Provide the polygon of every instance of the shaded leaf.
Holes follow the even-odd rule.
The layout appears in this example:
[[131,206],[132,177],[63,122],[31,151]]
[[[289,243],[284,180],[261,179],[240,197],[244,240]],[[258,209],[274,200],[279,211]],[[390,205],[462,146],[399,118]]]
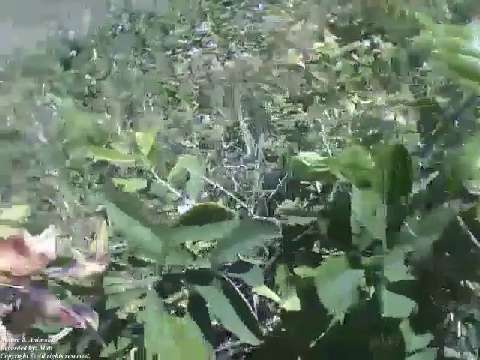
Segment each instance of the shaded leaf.
[[238,261],[238,254],[247,255],[254,253],[261,247],[280,236],[280,232],[277,225],[267,221],[246,219],[241,221],[238,228],[230,233],[219,241],[217,246],[212,253],[212,261],[219,264],[224,263]]
[[407,354],[410,353],[425,349],[428,345],[433,339],[433,334],[429,333],[419,335],[415,334],[414,330],[412,328],[408,319],[404,319],[400,324],[399,327],[403,337],[405,345],[405,350]]
[[210,314],[219,320],[222,325],[237,336],[240,341],[253,345],[259,345],[260,341],[247,326],[236,310],[220,288],[211,285],[207,286],[197,286],[194,287],[197,292],[205,299],[208,304]]
[[138,316],[139,320],[144,321],[144,340],[147,358],[151,360],[155,354],[160,358],[166,358],[175,360],[194,359],[209,360],[214,358],[213,354],[213,350],[205,340],[200,330],[188,315],[181,318],[176,316],[170,315],[164,308],[161,300],[154,291],[150,290],[147,294],[145,306],[145,311]]
[[211,202],[206,203],[200,203],[195,205],[183,214],[180,218],[178,222],[180,225],[189,226],[199,226],[211,223],[215,223],[223,221],[232,220],[235,214],[229,209],[219,204]]

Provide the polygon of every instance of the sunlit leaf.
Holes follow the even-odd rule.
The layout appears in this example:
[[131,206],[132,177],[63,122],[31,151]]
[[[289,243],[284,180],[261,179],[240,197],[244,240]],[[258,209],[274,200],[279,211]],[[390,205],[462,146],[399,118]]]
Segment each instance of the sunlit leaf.
[[139,191],[145,189],[147,186],[147,182],[145,179],[141,178],[112,178],[112,181],[114,185],[122,189],[122,191],[128,192],[131,193]]
[[202,160],[195,156],[191,155],[181,155],[178,159],[175,165],[168,175],[168,180],[175,188],[183,188],[189,195],[192,199],[196,199],[203,189],[204,182],[203,177],[205,174],[205,169]]
[[101,147],[95,146],[90,146],[86,149],[88,149],[88,157],[90,157],[95,161],[105,161],[117,164],[128,165],[135,165],[135,157],[131,155],[124,154],[118,151]]
[[13,205],[10,207],[0,207],[0,221],[4,221],[23,222],[30,214],[30,207],[27,205],[22,205],[18,204],[20,205]]
[[303,267],[298,267],[294,269],[295,274],[303,278],[313,278],[317,291],[318,296],[322,303],[331,313],[340,315],[346,313],[350,307],[358,301],[359,297],[359,287],[364,276],[363,270],[351,269],[346,258],[342,256],[336,257],[329,257],[321,265],[316,268]]
[[135,135],[136,142],[138,147],[143,155],[148,156],[154,144],[156,137],[156,131],[151,131],[147,132],[136,132]]
[[382,293],[383,309],[383,316],[387,317],[398,318],[407,318],[412,312],[416,305],[414,301],[403,295],[400,295],[385,289]]

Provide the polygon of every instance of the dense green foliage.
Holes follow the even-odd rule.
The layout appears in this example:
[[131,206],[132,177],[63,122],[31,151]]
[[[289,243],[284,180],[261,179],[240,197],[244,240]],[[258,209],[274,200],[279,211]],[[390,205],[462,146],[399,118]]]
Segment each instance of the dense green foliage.
[[[36,54],[16,54],[0,72],[1,201],[9,204],[0,214],[0,235],[5,238],[21,227],[36,233],[54,223],[75,247],[94,254],[108,241],[108,268],[87,284],[49,276],[42,283],[62,298],[89,301],[99,315],[98,336],[77,329],[57,344],[57,352],[92,354],[92,358],[116,358],[145,351],[147,358],[173,359],[395,359],[426,360],[439,358],[478,359],[480,328],[480,202],[480,144],[476,95],[480,85],[480,27],[472,18],[478,7],[475,0],[402,1],[276,0],[267,1],[173,0],[157,14],[127,8],[115,9],[106,23],[85,38],[53,37]],[[58,330],[38,326],[31,331],[54,332]],[[69,244],[61,255],[68,258]]]

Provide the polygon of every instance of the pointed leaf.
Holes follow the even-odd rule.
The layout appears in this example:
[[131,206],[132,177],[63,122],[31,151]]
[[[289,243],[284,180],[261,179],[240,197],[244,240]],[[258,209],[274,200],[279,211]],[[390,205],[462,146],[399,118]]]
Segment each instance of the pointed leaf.
[[132,193],[145,189],[147,186],[147,182],[145,179],[141,178],[129,178],[125,179],[121,178],[112,178],[112,181],[115,186],[120,188],[121,190],[125,192]]
[[91,145],[87,149],[87,157],[91,158],[95,161],[105,161],[121,165],[135,165],[135,157],[131,155],[124,154],[116,150]]
[[411,327],[410,321],[407,318],[400,323],[399,327],[403,337],[405,345],[405,349],[406,353],[410,353],[425,349],[428,345],[433,339],[433,334],[429,333],[417,335]]
[[217,318],[224,327],[236,335],[241,341],[255,346],[260,344],[260,341],[247,326],[235,309],[229,299],[228,299],[220,288],[211,285],[207,286],[197,286],[194,287],[197,292],[205,299],[208,304],[210,314]]
[[346,313],[351,306],[356,303],[359,297],[359,293],[358,289],[364,276],[363,270],[351,269],[345,256],[334,256],[326,259],[321,265],[316,268],[302,267],[295,268],[294,272],[299,276],[303,278],[313,277],[316,287],[318,296],[322,303],[329,312],[340,315]]
[[145,311],[139,315],[139,320],[144,321],[144,329],[145,333],[144,337],[146,353],[148,359],[152,359],[155,354],[161,359],[165,359],[180,360],[189,359],[210,360],[214,358],[213,351],[210,346],[205,340],[200,330],[188,314],[181,318],[170,314],[164,309],[162,302],[154,291],[150,290],[147,294],[145,306]]
[[383,308],[383,316],[387,317],[398,318],[407,318],[411,313],[417,304],[412,300],[405,296],[394,293],[385,289],[382,294]]
[[156,131],[149,131],[147,132],[136,132],[135,135],[136,142],[138,147],[143,155],[148,156],[151,150],[154,143],[155,143],[156,135],[157,135]]

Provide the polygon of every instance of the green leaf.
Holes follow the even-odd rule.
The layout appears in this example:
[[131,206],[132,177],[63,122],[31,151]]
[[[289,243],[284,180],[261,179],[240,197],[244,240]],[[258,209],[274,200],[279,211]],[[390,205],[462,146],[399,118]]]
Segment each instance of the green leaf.
[[339,155],[327,161],[331,170],[336,176],[349,182],[359,188],[367,188],[372,187],[375,176],[375,163],[369,151],[361,145],[353,145],[343,150]]
[[264,274],[261,268],[257,265],[253,265],[248,271],[241,273],[237,273],[229,272],[228,274],[229,276],[241,279],[243,282],[253,288],[256,287],[262,286],[264,283]]
[[384,289],[382,294],[383,308],[383,316],[387,317],[396,318],[407,318],[411,313],[417,304],[412,300],[405,296],[394,293],[388,290]]
[[161,300],[157,295],[155,291],[151,290],[147,293],[145,311],[138,316],[140,321],[144,321],[144,342],[147,355],[147,359],[153,359],[153,355],[157,355],[159,359],[168,359],[177,360],[192,359],[209,360],[214,358],[213,350],[204,338],[200,330],[188,314],[181,318],[176,316],[170,315],[164,308]]
[[[374,239],[385,241],[386,239],[387,217],[387,207],[383,200],[383,197],[376,191],[367,189],[361,190],[353,186],[351,200],[351,223],[353,238],[353,242],[361,250],[363,250],[369,246]],[[366,236],[364,233],[366,231]]]
[[419,335],[415,334],[408,319],[404,319],[400,324],[399,327],[403,337],[405,345],[405,350],[407,354],[410,353],[425,349],[428,345],[434,338],[431,333],[427,333]]
[[258,248],[263,246],[280,236],[280,230],[278,226],[272,222],[260,220],[245,219],[240,222],[238,227],[227,236],[219,240],[218,245],[212,253],[211,260],[217,264],[232,262],[238,260],[238,254],[246,255],[250,255],[256,252]]
[[146,227],[136,220],[129,216],[121,210],[114,204],[106,200],[104,204],[107,210],[108,216],[113,225],[114,229],[122,234],[126,239],[129,247],[132,252],[138,251],[148,257],[155,259],[163,258],[165,245],[164,240],[155,235],[150,228]]
[[121,165],[135,165],[135,157],[131,155],[124,154],[116,150],[91,145],[87,147],[87,157],[91,158],[95,161],[105,161]]
[[395,204],[400,203],[402,199],[406,199],[412,190],[413,183],[412,166],[412,161],[407,149],[401,144],[390,144],[386,145],[377,146],[375,150],[375,165],[378,173],[378,177],[375,182],[377,183],[376,189],[383,197],[385,204]]
[[178,158],[175,166],[173,167],[168,176],[168,182],[174,187],[183,189],[187,192],[191,199],[197,199],[203,189],[204,183],[205,167],[202,160],[192,155],[183,155]]
[[290,272],[286,264],[279,264],[276,269],[275,276],[275,285],[278,291],[278,293],[281,299],[280,305],[284,310],[289,311],[301,311],[301,305],[300,300],[297,294],[297,290],[294,281],[294,276]]
[[434,58],[444,64],[445,64],[446,68],[451,72],[455,79],[457,77],[461,79],[466,79],[475,82],[476,84],[480,84],[480,58],[468,55],[445,51],[442,51],[434,53]]
[[115,186],[120,188],[121,190],[125,192],[132,193],[145,189],[147,186],[147,182],[145,179],[141,178],[126,178],[128,179],[120,178],[112,178],[112,181]]
[[106,305],[106,309],[121,308],[128,306],[131,303],[137,300],[145,293],[145,289],[126,289],[126,291],[109,294],[107,297]]
[[288,164],[289,176],[293,179],[305,181],[324,181],[329,179],[330,181],[334,179],[328,166],[327,157],[322,156],[314,152],[302,152],[297,155],[290,158]]
[[415,250],[415,257],[421,257],[429,253],[430,253],[433,243],[438,240],[447,227],[456,215],[456,211],[452,208],[440,206],[432,210],[428,213],[417,216],[412,216],[406,219],[406,223],[399,234],[395,242],[408,246],[411,246],[411,250]]
[[322,303],[329,312],[340,316],[348,311],[349,308],[359,300],[359,293],[358,289],[364,276],[363,270],[351,269],[345,256],[333,256],[328,258],[319,266],[315,268],[303,267],[305,266],[294,268],[294,273],[303,278],[313,278],[316,286],[318,296]]
[[10,207],[0,207],[0,221],[7,221],[18,222],[20,223],[25,221],[30,215],[30,206],[28,205],[23,205],[17,204],[19,205],[13,205]]
[[103,348],[100,354],[101,358],[121,358],[125,351],[132,343],[131,339],[124,337],[119,337],[115,345],[115,341],[110,342],[107,346]]
[[261,285],[253,288],[252,287],[252,291],[256,294],[267,298],[271,300],[280,305],[282,302],[281,298],[272,290],[265,285]]
[[107,131],[100,125],[99,120],[104,120],[105,117],[98,114],[84,111],[77,109],[72,99],[63,99],[60,108],[60,114],[64,121],[61,135],[65,140],[68,146],[78,147],[79,146],[85,146],[89,144],[94,144],[99,145],[105,143],[108,137]]
[[178,222],[180,225],[191,226],[199,226],[211,223],[215,223],[223,221],[232,220],[235,215],[231,210],[217,203],[211,202],[204,203],[200,203],[195,205],[181,216]]
[[149,131],[147,132],[136,132],[135,135],[136,143],[139,149],[143,155],[148,156],[151,150],[156,138],[157,132],[155,131]]
[[407,357],[406,360],[433,360],[437,359],[437,349],[431,348],[432,349],[429,348],[413,354]]
[[229,299],[225,295],[222,290],[215,286],[210,285],[208,286],[202,286],[196,285],[194,288],[205,300],[208,304],[210,314],[219,320],[222,325],[237,336],[241,342],[247,343],[255,346],[260,344],[261,342],[246,325],[244,321],[233,306]]
[[409,280],[415,280],[415,277],[409,272],[409,268],[405,264],[405,252],[403,249],[395,248],[384,257],[384,276],[391,282]]

